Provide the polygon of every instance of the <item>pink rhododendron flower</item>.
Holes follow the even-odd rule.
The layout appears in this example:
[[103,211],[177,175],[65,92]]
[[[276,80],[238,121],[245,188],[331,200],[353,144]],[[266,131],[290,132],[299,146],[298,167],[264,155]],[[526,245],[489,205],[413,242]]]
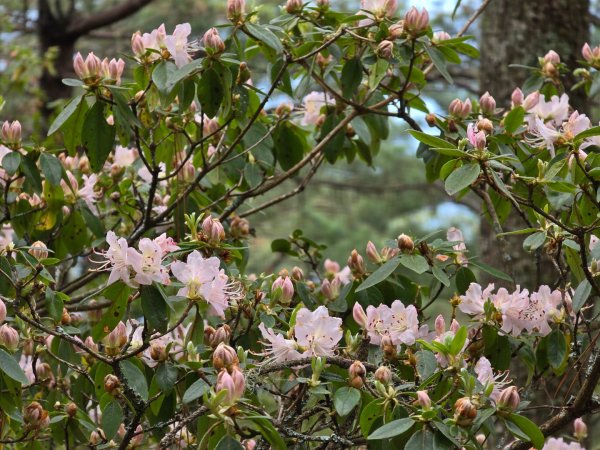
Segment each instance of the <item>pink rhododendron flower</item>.
[[326,105],[335,105],[335,100],[321,92],[315,92],[313,91],[304,97],[303,104],[305,111],[304,117],[302,119],[302,125],[316,125],[321,115],[321,108]]
[[492,390],[489,396],[492,400],[497,401],[500,394],[506,383],[507,374],[501,373],[495,376],[490,362],[486,357],[482,356],[479,359],[474,368],[478,381],[484,386],[484,390],[486,390],[493,386]]
[[302,357],[301,353],[298,350],[298,345],[294,339],[287,339],[281,334],[275,334],[271,328],[267,329],[263,323],[258,326],[264,338],[268,341],[267,346],[268,347],[267,351],[272,354],[273,359],[277,361],[285,361],[298,359]]
[[492,296],[492,301],[497,310],[499,310],[502,314],[502,331],[517,337],[521,332],[523,328],[522,322],[520,318],[521,312],[525,310],[529,303],[529,292],[525,289],[521,291],[518,285],[516,289],[511,295],[505,288],[500,288],[496,294]]
[[120,168],[126,168],[130,166],[135,162],[138,157],[138,151],[135,149],[128,148],[118,145],[117,145],[115,149],[113,160],[113,167]]
[[453,245],[453,249],[458,252],[456,256],[456,261],[460,264],[465,266],[468,265],[468,260],[463,251],[467,250],[464,242],[464,238],[461,230],[455,227],[450,227],[447,231],[446,239],[450,242],[458,242],[457,244]]
[[536,105],[530,109],[527,118],[530,130],[535,129],[535,119],[536,117],[540,119],[545,123],[549,123],[554,126],[559,126],[569,117],[569,98],[566,94],[562,94],[561,97],[556,96],[552,96],[550,100],[546,101],[544,97],[540,96]]
[[131,266],[136,273],[134,281],[143,285],[150,285],[154,281],[165,285],[170,284],[170,280],[167,268],[162,265],[163,254],[163,250],[159,244],[148,238],[142,238],[138,245],[140,252],[131,252],[130,257]]
[[109,285],[119,280],[121,280],[130,286],[135,286],[132,282],[132,270],[131,259],[135,258],[139,256],[134,248],[130,248],[125,237],[117,238],[116,234],[112,231],[108,231],[106,238],[109,248],[105,252],[100,253],[107,261],[97,270],[108,270],[109,265],[111,272],[108,281]]
[[176,26],[172,35],[166,36],[164,43],[175,63],[180,68],[187,64],[192,60],[188,52],[188,37],[191,33],[191,27],[189,23],[184,23]]
[[[412,305],[406,306],[399,300],[395,300],[390,307],[384,304],[375,307],[369,304],[365,313],[359,303],[355,304],[353,313],[358,317],[366,316],[366,327],[363,319],[360,325],[364,328],[368,335],[372,344],[379,345],[383,336],[389,336],[394,345],[404,344],[407,345],[413,345],[420,333],[416,308]],[[428,330],[424,332],[428,334]]]
[[461,302],[458,306],[463,313],[476,316],[480,316],[484,314],[484,308],[485,302],[489,299],[494,288],[494,284],[490,284],[484,289],[477,283],[470,283],[469,287],[465,294],[465,295],[460,296]]
[[563,440],[563,438],[557,438],[549,437],[542,449],[543,450],[584,450],[586,449],[576,442],[572,442],[568,443]]
[[215,257],[205,258],[196,249],[187,256],[187,262],[176,261],[171,264],[171,270],[173,274],[184,286],[179,290],[177,295],[193,299],[204,299],[209,305],[209,310],[212,314],[220,317],[224,317],[224,311],[229,305],[229,290],[228,279],[223,269],[219,269],[220,263],[219,259]]

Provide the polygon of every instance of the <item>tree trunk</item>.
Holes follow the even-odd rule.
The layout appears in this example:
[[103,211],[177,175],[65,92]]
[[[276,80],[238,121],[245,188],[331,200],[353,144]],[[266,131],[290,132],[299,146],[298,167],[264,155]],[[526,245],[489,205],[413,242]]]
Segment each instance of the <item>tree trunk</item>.
[[[569,67],[575,67],[577,60],[581,59],[581,48],[589,39],[589,0],[493,0],[486,9],[481,24],[480,92],[489,91],[500,106],[510,106],[510,96],[514,88],[522,85],[529,76],[527,69],[508,67],[511,63],[538,67],[537,57],[545,55],[548,50],[555,50]],[[536,256],[525,252],[522,247],[522,236],[507,237],[507,249],[512,258],[512,266],[517,284],[532,289],[541,283],[554,284],[558,277],[556,272],[544,254],[537,261]],[[490,223],[482,216],[480,231],[480,255],[484,262],[500,268],[502,259],[496,239]],[[566,83],[566,89],[572,106],[582,112],[587,110],[585,94],[580,91],[569,91],[575,80],[571,76]],[[503,224],[504,232],[525,228],[525,224],[513,210]]]

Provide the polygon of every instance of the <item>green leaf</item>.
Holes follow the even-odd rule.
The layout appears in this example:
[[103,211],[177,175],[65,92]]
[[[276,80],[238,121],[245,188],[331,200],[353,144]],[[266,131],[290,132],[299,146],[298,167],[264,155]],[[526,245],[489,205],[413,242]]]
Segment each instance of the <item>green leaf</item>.
[[178,369],[172,365],[168,363],[164,363],[158,367],[155,376],[156,382],[161,391],[167,394],[173,389],[178,378]]
[[229,435],[225,435],[217,444],[214,450],[244,450],[244,446],[236,439]]
[[47,180],[54,186],[58,186],[60,183],[62,177],[63,169],[61,164],[57,158],[47,153],[43,152],[40,155],[40,164],[42,172]]
[[341,75],[342,95],[346,98],[352,98],[356,92],[363,78],[363,67],[360,58],[356,57],[349,60],[344,64]]
[[272,241],[271,246],[271,251],[274,252],[280,252],[285,253],[291,250],[291,243],[286,239],[276,239]]
[[123,421],[123,412],[121,407],[116,400],[112,400],[111,402],[106,405],[102,412],[102,428],[106,437],[106,439],[111,440],[116,434],[120,426]]
[[399,435],[407,431],[413,426],[414,422],[412,418],[402,418],[390,422],[375,430],[372,434],[368,436],[367,440],[375,440],[391,438]]
[[0,370],[10,378],[24,385],[30,384],[28,379],[23,370],[14,358],[7,352],[3,349],[0,348]]
[[364,437],[368,436],[371,429],[377,418],[383,416],[383,401],[380,399],[374,399],[363,408],[360,415],[359,422],[361,431]]
[[396,269],[400,263],[400,258],[396,257],[388,261],[380,267],[374,272],[357,288],[355,292],[359,292],[369,288],[375,285],[388,278]]
[[532,252],[538,248],[543,245],[546,239],[546,234],[543,232],[537,232],[527,237],[523,243],[523,247],[527,252]]
[[244,26],[249,33],[256,39],[262,42],[274,50],[278,53],[283,53],[283,47],[281,43],[279,38],[271,31],[267,28],[263,26],[259,26],[251,23],[246,22]]
[[126,360],[120,362],[120,368],[125,378],[127,383],[144,401],[148,401],[148,387],[145,375],[142,372],[135,364],[130,361]]
[[158,288],[153,285],[143,285],[141,288],[141,304],[144,315],[152,329],[163,333],[167,330],[169,322],[168,306],[162,294]]
[[304,154],[304,147],[302,139],[294,131],[290,125],[284,123],[279,127],[278,127],[274,138],[276,153],[278,162],[282,169],[287,171],[299,162],[302,158]]
[[514,280],[510,276],[503,272],[495,268],[483,263],[479,261],[473,261],[469,261],[469,264],[480,269],[489,274],[497,278],[507,281],[511,282]]
[[567,352],[567,344],[566,339],[563,333],[558,330],[553,330],[547,337],[547,357],[551,367],[555,369],[559,368],[563,363],[565,359]]
[[45,305],[49,315],[53,318],[55,322],[60,322],[62,318],[63,313],[64,303],[62,297],[54,291],[48,287],[45,294]]
[[403,255],[400,260],[400,263],[405,267],[417,273],[417,274],[421,274],[425,272],[429,269],[429,265],[427,261],[423,256],[419,255]]
[[210,386],[202,379],[197,379],[185,392],[182,401],[185,403],[189,403],[201,397],[210,390]]
[[339,388],[335,393],[333,400],[335,409],[337,413],[341,416],[346,416],[357,406],[360,401],[360,391],[352,387],[346,387],[348,386]]
[[504,126],[506,131],[511,134],[515,132],[523,123],[524,116],[526,111],[520,106],[511,110],[507,115],[504,120]]
[[537,425],[527,418],[513,413],[509,415],[509,420],[519,427],[519,429],[525,433],[529,438],[533,444],[537,449],[541,449],[544,445],[544,435],[537,426]]
[[449,195],[453,195],[474,183],[479,176],[481,169],[478,163],[470,163],[462,166],[451,173],[445,181],[445,190]]
[[56,132],[65,123],[78,107],[84,97],[82,94],[78,96],[73,98],[63,109],[56,118],[50,127],[47,134],[49,136]]
[[588,129],[576,135],[573,139],[575,141],[581,140],[587,138],[600,135],[600,126],[596,126]]
[[17,171],[21,162],[21,154],[16,151],[12,151],[4,156],[1,161],[2,166],[9,176],[14,175]]
[[446,65],[446,61],[444,55],[437,49],[433,47],[425,46],[426,50],[430,57],[433,63],[436,68],[445,79],[451,84],[453,84],[453,80],[448,71]]
[[427,134],[419,131],[413,130],[409,130],[409,133],[418,140],[429,146],[429,147],[441,149],[456,149],[456,146],[451,143],[444,140],[438,137]]
[[30,183],[31,187],[38,193],[42,191],[42,180],[38,169],[35,162],[28,156],[22,156],[21,161],[20,168],[24,175],[27,182]]
[[433,433],[426,428],[425,428],[418,431],[412,435],[405,445],[404,450],[430,450],[434,448]]
[[455,335],[450,344],[449,349],[450,354],[454,356],[458,355],[462,350],[466,341],[468,332],[467,327],[462,326],[456,331]]
[[86,114],[83,126],[84,132],[82,136],[83,143],[93,172],[99,172],[102,168],[114,145],[116,129],[107,123],[104,112],[106,108],[102,102],[97,101]]
[[202,107],[202,112],[212,119],[217,113],[220,107],[224,97],[224,89],[221,80],[217,71],[212,68],[204,71],[198,82],[198,87],[197,96]]
[[455,282],[457,290],[459,295],[464,295],[469,287],[470,283],[476,282],[476,278],[472,271],[466,267],[462,266],[457,271],[455,277]]
[[588,280],[584,278],[584,280],[580,282],[575,291],[573,298],[573,310],[576,314],[581,309],[589,297],[591,293],[592,287]]
[[437,266],[433,266],[432,268],[432,272],[436,279],[440,281],[443,285],[447,287],[450,286],[450,280],[448,276],[445,272],[444,270]]

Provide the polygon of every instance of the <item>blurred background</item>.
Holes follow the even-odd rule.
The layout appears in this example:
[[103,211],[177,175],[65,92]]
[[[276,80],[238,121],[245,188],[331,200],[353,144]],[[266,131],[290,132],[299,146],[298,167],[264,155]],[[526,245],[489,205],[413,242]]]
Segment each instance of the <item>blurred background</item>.
[[[417,237],[439,230],[442,235],[449,226],[458,226],[463,232],[470,250],[492,265],[496,259],[494,240],[477,198],[450,199],[440,185],[427,183],[423,161],[416,157],[417,143],[405,133],[406,126],[402,121],[391,119],[389,136],[369,167],[363,161],[324,167],[314,180],[297,196],[249,218],[255,234],[251,244],[251,270],[267,272],[290,266],[293,262],[271,252],[270,244],[273,239],[286,237],[300,227],[306,236],[327,247],[323,255],[343,263],[354,247],[364,254],[366,243],[371,239],[379,249],[402,232]],[[150,31],[162,23],[171,31],[177,23],[190,22],[195,35],[200,38],[208,27],[225,23],[225,0],[0,0],[0,94],[5,102],[0,119],[19,119],[34,139],[43,144],[44,129],[71,91],[59,81],[72,76],[72,58],[75,51],[94,52],[101,57],[130,54],[130,38],[134,31]],[[512,64],[537,65],[536,58],[552,48],[560,54],[562,61],[574,65],[584,42],[599,44],[597,26],[600,22],[597,0],[491,0],[484,13],[469,29],[474,45],[481,50],[481,57],[453,67],[454,86],[436,78],[428,86],[425,99],[431,112],[443,114],[454,97],[478,99],[483,90],[489,90],[500,106],[508,106],[512,90],[526,81],[528,70],[508,67]],[[399,17],[413,5],[428,8],[434,30],[455,34],[482,3],[478,0],[430,0],[415,2],[399,2]],[[247,5],[260,7],[263,23],[278,13],[281,2],[266,0]],[[598,110],[579,93],[569,93],[575,106],[598,120]],[[331,1],[332,7],[350,11],[359,10],[359,1]],[[300,181],[301,176],[268,195],[277,195],[293,189]],[[533,267],[531,254],[518,259],[525,273]],[[254,83],[261,85],[261,68],[252,66]],[[510,215],[507,210],[503,217],[506,229],[511,230]],[[415,116],[427,132],[423,114],[416,112]],[[513,253],[522,251],[520,241],[515,239]],[[275,97],[273,104],[289,99]]]

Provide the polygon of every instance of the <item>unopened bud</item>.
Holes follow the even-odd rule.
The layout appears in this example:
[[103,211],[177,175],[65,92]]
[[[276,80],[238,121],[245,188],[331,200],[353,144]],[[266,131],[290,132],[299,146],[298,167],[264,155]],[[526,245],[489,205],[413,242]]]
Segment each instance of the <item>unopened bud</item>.
[[19,345],[19,334],[17,330],[13,328],[6,324],[5,324],[0,327],[0,344],[10,351],[13,352],[18,349]]
[[121,385],[120,381],[118,377],[112,374],[107,374],[104,379],[104,390],[108,393],[112,395],[114,395],[120,387]]
[[150,351],[150,355],[153,360],[158,362],[162,362],[166,360],[168,355],[167,354],[165,345],[161,342],[157,341],[151,342]]
[[520,397],[517,389],[514,385],[506,388],[501,391],[497,401],[497,408],[507,412],[511,412],[515,411],[518,407],[520,403]]
[[416,392],[417,396],[417,402],[420,407],[424,409],[430,409],[432,404],[431,401],[430,397],[428,395],[427,391],[421,390],[420,390]]
[[117,325],[103,340],[105,346],[108,353],[112,355],[116,354],[120,348],[124,346],[127,342],[128,337],[127,334],[127,330],[125,325],[121,320]]
[[427,123],[430,127],[434,127],[436,124],[436,118],[435,114],[431,113],[428,113],[425,117],[425,119]]
[[413,6],[406,14],[404,18],[404,28],[407,33],[409,33],[414,37],[425,31],[429,25],[429,15],[426,9],[424,7],[420,12]]
[[250,225],[247,219],[241,218],[236,216],[231,220],[230,227],[230,232],[232,236],[238,238],[248,236],[250,233]]
[[540,96],[540,92],[538,91],[534,91],[534,92],[528,95],[525,99],[523,103],[523,108],[527,111],[528,111],[535,107],[539,102]]
[[449,111],[452,116],[458,119],[463,119],[467,117],[471,114],[472,108],[470,98],[463,102],[457,98],[450,103],[449,107]]
[[467,427],[471,425],[475,419],[477,415],[477,410],[475,406],[469,397],[462,397],[457,400],[454,405],[454,417],[456,424],[462,427]]
[[549,50],[543,58],[543,62],[546,63],[559,64],[560,62],[560,56],[553,50]]
[[524,95],[520,88],[517,87],[512,93],[511,98],[511,103],[513,108],[517,107],[522,105],[524,100]]
[[227,390],[226,400],[229,405],[233,403],[242,396],[245,388],[245,379],[242,372],[237,367],[230,373],[224,369],[219,372],[215,386],[215,391],[218,392],[223,390]]
[[242,21],[245,13],[245,0],[227,0],[227,19],[235,23]]
[[203,37],[203,44],[207,50],[211,50],[214,54],[218,54],[222,53],[225,49],[225,44],[219,34],[218,30],[213,27],[206,31]]
[[65,411],[69,417],[74,417],[76,414],[78,409],[77,405],[73,402],[69,402],[65,407]]
[[389,37],[392,41],[393,40],[400,38],[404,33],[404,27],[403,22],[400,21],[391,25],[388,30],[389,32]]
[[4,143],[11,147],[18,146],[21,141],[21,136],[22,130],[20,122],[18,120],[12,121],[14,122],[5,121],[1,128],[1,133],[2,139]]
[[0,323],[4,322],[7,316],[7,309],[5,304],[1,299],[0,302]]
[[359,389],[364,385],[364,378],[366,374],[366,369],[362,362],[358,361],[354,361],[350,366],[348,370],[349,372],[349,382],[352,387]]
[[64,325],[70,325],[72,320],[71,316],[69,312],[66,308],[63,308],[61,319],[61,324]]
[[292,279],[296,281],[302,281],[304,278],[304,274],[303,270],[299,267],[298,266],[294,266],[292,269]]
[[366,249],[366,254],[370,261],[374,263],[378,263],[381,262],[381,257],[372,241],[368,241]]
[[366,267],[363,259],[361,255],[360,255],[355,248],[351,253],[350,257],[349,257],[347,262],[348,266],[355,277],[359,278],[363,276],[366,271]]
[[381,340],[380,346],[386,359],[392,359],[396,357],[397,351],[396,347],[393,343],[391,337],[388,335],[384,335]]
[[479,119],[476,123],[476,126],[478,130],[483,131],[489,134],[493,132],[494,126],[493,128],[493,124],[489,119],[485,118],[481,118],[483,119]]
[[218,219],[208,215],[204,220],[202,224],[202,228],[205,235],[208,241],[214,244],[218,243],[225,238],[225,232],[222,224]]
[[434,43],[439,43],[443,41],[451,39],[451,35],[448,33],[444,31],[438,31],[433,34],[432,41]]
[[295,14],[301,11],[302,9],[302,0],[287,0],[285,7],[286,12],[290,14]]
[[445,320],[444,318],[441,314],[436,317],[435,322],[435,329],[437,336],[442,335],[445,331]]
[[293,105],[289,103],[285,102],[283,102],[278,105],[275,110],[275,114],[279,117],[283,117],[288,115],[293,109]]
[[384,41],[380,42],[378,46],[377,45],[376,53],[379,57],[384,59],[388,59],[392,58],[393,54],[394,45],[392,41],[386,40],[382,40]]
[[131,44],[132,50],[135,56],[139,58],[145,55],[146,51],[141,34],[138,30],[132,36],[131,40]]
[[46,244],[40,241],[36,241],[31,245],[29,251],[28,249],[28,253],[37,259],[40,260],[48,258],[48,250]]
[[397,239],[397,245],[401,252],[406,253],[412,253],[414,249],[414,244],[413,240],[407,235],[405,234],[400,234]]
[[284,304],[289,304],[293,297],[294,293],[294,287],[292,282],[288,275],[284,277],[280,276],[273,282],[271,291],[274,297]]
[[578,418],[574,420],[574,436],[578,441],[582,441],[584,439],[588,436],[588,431],[587,426],[581,418]]
[[392,380],[392,373],[390,369],[386,366],[381,366],[375,371],[374,376],[374,378],[385,385],[388,385]]
[[29,404],[25,409],[23,415],[23,419],[25,423],[28,428],[38,430],[46,427],[49,423],[49,416],[48,411],[45,410],[40,403],[34,401]]
[[235,365],[239,364],[239,360],[236,351],[231,347],[221,342],[214,351],[212,359],[213,367],[218,370],[225,368],[229,369]]
[[230,340],[231,336],[231,329],[228,324],[224,324],[215,330],[209,341],[212,348],[218,347],[220,343],[228,344]]
[[362,329],[366,330],[368,325],[368,319],[366,314],[362,306],[357,302],[354,304],[353,311],[353,317],[355,321]]
[[493,115],[495,111],[496,107],[496,102],[494,98],[486,91],[481,97],[480,100],[480,106],[482,113],[483,113],[487,115]]

